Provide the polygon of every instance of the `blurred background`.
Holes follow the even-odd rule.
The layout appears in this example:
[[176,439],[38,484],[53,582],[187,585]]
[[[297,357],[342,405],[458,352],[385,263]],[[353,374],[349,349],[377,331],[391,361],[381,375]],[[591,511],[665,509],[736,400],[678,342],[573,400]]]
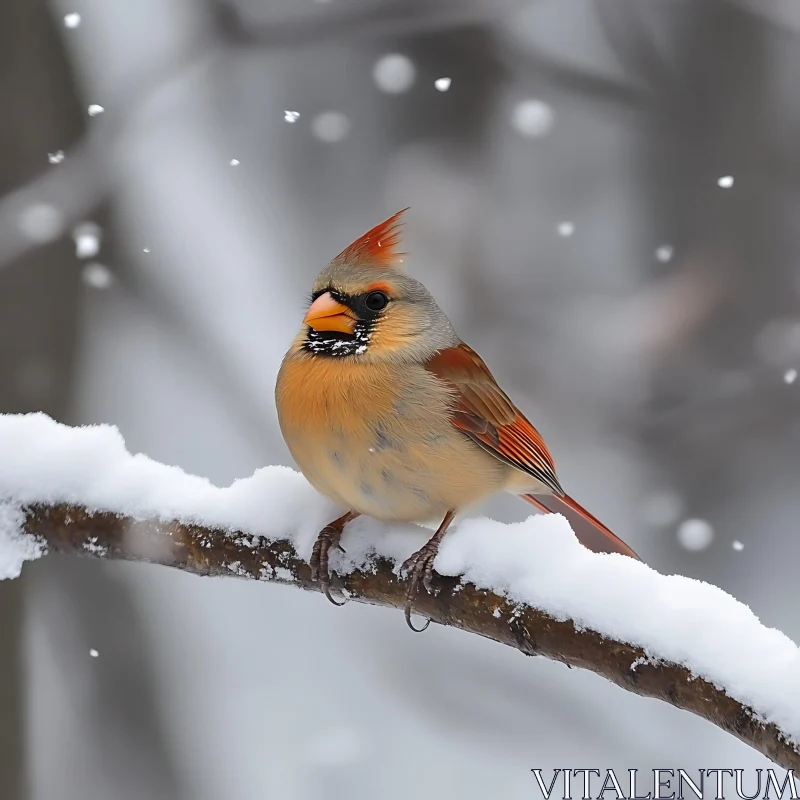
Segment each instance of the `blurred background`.
[[[460,332],[547,437],[566,487],[661,572],[678,572],[716,583],[750,605],[765,623],[800,638],[796,604],[800,381],[800,136],[800,7],[795,0],[214,0],[2,0],[0,15],[0,412],[43,410],[70,424],[106,422],[118,424],[130,448],[225,484],[267,463],[291,463],[278,432],[272,394],[277,365],[299,325],[306,295],[318,270],[353,239],[405,205],[407,268],[429,286]],[[52,557],[27,566],[21,580],[0,583],[0,797],[6,800],[406,798],[529,798],[538,793],[530,768],[767,767],[767,761],[711,725],[655,701],[634,697],[593,676],[438,627],[413,637],[397,613],[352,604],[342,609],[294,589],[227,579],[201,579],[158,567]],[[505,497],[485,509],[495,519],[523,519],[529,507]]]

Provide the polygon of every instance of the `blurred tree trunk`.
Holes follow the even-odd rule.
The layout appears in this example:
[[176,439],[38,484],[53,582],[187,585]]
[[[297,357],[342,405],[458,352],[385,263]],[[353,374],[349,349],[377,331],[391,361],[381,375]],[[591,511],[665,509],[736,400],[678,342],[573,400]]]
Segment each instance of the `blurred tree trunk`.
[[[64,417],[76,339],[76,310],[79,282],[77,269],[70,258],[69,243],[62,238],[49,245],[34,249],[15,264],[0,267],[0,412],[43,410],[56,417]],[[48,166],[47,153],[67,148],[81,134],[81,121],[64,54],[45,3],[34,0],[6,0],[0,4],[0,96],[5,121],[0,126],[0,197],[26,182]],[[20,800],[28,795],[26,768],[25,683],[21,670],[24,645],[22,618],[30,580],[25,576],[20,580],[0,582],[0,795],[6,800]]]
[[[186,795],[164,727],[155,683],[154,660],[148,638],[148,626],[137,602],[136,585],[124,579],[118,565],[66,557],[53,557],[29,565],[35,596],[30,602],[55,658],[58,688],[63,697],[82,698],[79,706],[66,703],[73,723],[89,734],[62,742],[64,722],[57,723],[56,740],[60,751],[58,764],[43,771],[41,783],[45,798],[57,789],[59,800],[81,800],[113,798],[117,800],[179,800]],[[124,253],[115,243],[114,214],[106,205],[92,216],[103,232],[99,261],[123,271]],[[59,777],[60,764],[71,764],[70,772]],[[100,653],[97,662],[89,655],[92,649]],[[105,291],[94,302],[103,303]]]
[[[713,2],[636,11],[655,20],[649,31],[663,27],[665,13],[679,17],[670,59],[665,59],[660,80],[641,63],[637,71],[650,86],[655,101],[645,122],[648,146],[643,153],[642,189],[660,226],[652,241],[666,239],[675,245],[676,264],[691,262],[712,270],[723,282],[723,301],[698,332],[653,367],[651,400],[643,433],[646,450],[655,455],[656,468],[685,501],[686,516],[726,522],[744,486],[737,486],[738,454],[765,448],[774,454],[773,473],[768,461],[758,475],[766,484],[780,473],[778,451],[793,409],[776,367],[766,371],[757,346],[759,334],[772,318],[792,314],[796,305],[791,245],[785,220],[785,191],[773,172],[780,161],[780,116],[775,114],[774,60],[781,49],[796,48],[796,39],[731,3]],[[681,551],[670,536],[664,552],[682,570],[701,568],[710,579],[722,580],[726,568],[712,548],[698,554]],[[734,519],[726,528],[731,539],[752,533]],[[736,183],[730,191],[717,187],[718,177],[733,174]],[[654,35],[649,42],[639,42],[639,50],[657,51]]]
[[[58,693],[82,698],[81,706],[71,709],[73,723],[91,734],[71,744],[68,736],[61,749],[72,754],[70,775],[61,775],[58,798],[110,795],[96,791],[105,778],[116,798],[179,798],[179,782],[162,732],[155,701],[144,627],[128,585],[119,581],[104,565],[83,563],[70,559],[49,559],[26,570],[20,580],[0,582],[0,797],[4,800],[25,800],[35,788],[27,770],[42,769],[26,752],[26,709],[27,681],[22,669],[25,644],[23,619],[35,605],[54,656]],[[49,243],[37,242],[20,260],[0,268],[0,414],[42,411],[63,421],[68,415],[76,353],[81,283],[79,266],[67,231],[59,230],[57,208],[40,213],[38,231]],[[67,158],[84,131],[83,116],[58,30],[44,0],[7,0],[0,4],[0,94],[5,120],[0,129],[0,197],[12,192],[46,169],[59,170],[59,164],[48,165],[48,153],[64,150]],[[89,674],[89,647],[104,648],[103,669]],[[68,691],[88,678],[90,691]],[[27,227],[37,228],[37,213],[32,213]],[[50,765],[57,774],[61,764]]]

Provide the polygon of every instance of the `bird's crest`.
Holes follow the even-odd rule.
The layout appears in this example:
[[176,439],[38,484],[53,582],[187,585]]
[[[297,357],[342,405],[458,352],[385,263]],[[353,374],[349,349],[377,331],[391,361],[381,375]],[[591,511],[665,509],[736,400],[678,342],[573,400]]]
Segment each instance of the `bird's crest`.
[[405,208],[371,229],[356,240],[337,256],[336,261],[353,262],[381,267],[396,267],[403,253],[397,252],[397,247],[401,240],[401,225],[400,218],[409,208]]

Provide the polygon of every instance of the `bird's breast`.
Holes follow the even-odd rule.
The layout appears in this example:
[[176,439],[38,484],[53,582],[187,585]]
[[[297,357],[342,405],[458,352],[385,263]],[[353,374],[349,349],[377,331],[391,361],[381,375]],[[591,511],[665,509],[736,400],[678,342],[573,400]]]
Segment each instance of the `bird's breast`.
[[317,489],[342,505],[381,519],[423,521],[441,516],[450,508],[461,508],[499,490],[506,477],[505,467],[475,446],[450,425],[450,396],[446,388],[424,368],[412,365],[402,368],[294,354],[284,359],[275,392],[281,429],[288,447],[300,470]]

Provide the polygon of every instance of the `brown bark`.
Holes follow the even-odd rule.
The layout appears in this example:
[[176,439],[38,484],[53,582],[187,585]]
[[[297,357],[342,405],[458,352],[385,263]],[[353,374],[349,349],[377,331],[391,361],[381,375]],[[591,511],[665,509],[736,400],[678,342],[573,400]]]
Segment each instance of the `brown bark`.
[[[800,752],[774,724],[763,724],[753,711],[703,679],[693,677],[686,668],[665,662],[653,662],[642,649],[576,627],[571,620],[559,621],[534,608],[513,605],[504,598],[451,577],[434,576],[435,595],[420,594],[415,610],[441,624],[452,626],[516,648],[526,655],[541,655],[571,666],[586,668],[636,694],[656,698],[700,716],[730,733],[785,768],[800,769]],[[309,565],[299,557],[288,539],[271,541],[249,534],[212,529],[174,521],[138,520],[108,512],[90,512],[81,507],[36,505],[26,508],[26,532],[40,539],[52,551],[161,564],[201,575],[229,575],[296,585],[307,590],[319,591],[319,585],[311,581]],[[358,570],[344,577],[333,575],[333,587],[355,601],[401,609],[404,604],[406,581],[394,575],[391,562],[378,558],[372,569]]]

